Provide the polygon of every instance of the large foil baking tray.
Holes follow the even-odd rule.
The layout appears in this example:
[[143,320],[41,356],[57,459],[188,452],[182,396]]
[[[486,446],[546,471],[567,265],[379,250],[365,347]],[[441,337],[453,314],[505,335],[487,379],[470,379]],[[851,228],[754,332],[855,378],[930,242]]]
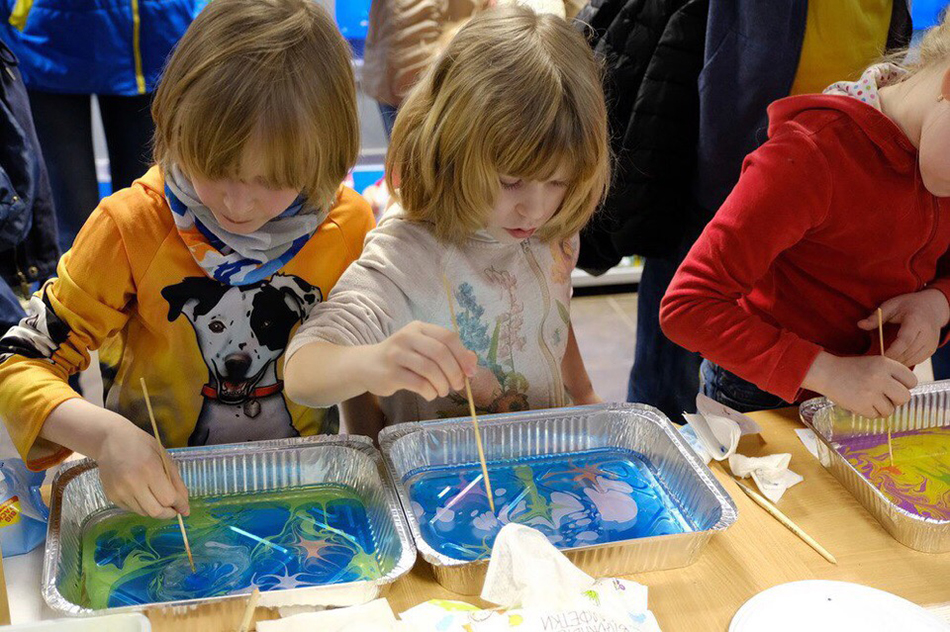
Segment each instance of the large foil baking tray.
[[[646,457],[655,469],[654,474],[694,529],[690,532],[563,549],[577,566],[594,576],[618,576],[650,570],[684,567],[695,561],[713,533],[725,530],[738,519],[735,504],[705,465],[685,443],[666,417],[652,407],[629,404],[609,404],[523,413],[479,416],[486,459],[489,463],[535,456],[583,452],[606,448],[629,450]],[[385,428],[378,439],[404,509],[414,541],[424,559],[432,565],[438,582],[451,590],[467,595],[480,592],[488,561],[466,561],[444,556],[425,541],[410,503],[406,477],[421,468],[479,463],[476,442],[470,418],[408,423]]]
[[950,521],[924,517],[900,507],[890,500],[837,451],[842,441],[859,437],[886,437],[888,428],[895,433],[950,426],[950,380],[918,386],[911,390],[912,399],[887,418],[870,419],[841,409],[825,398],[817,398],[804,402],[800,407],[800,415],[804,423],[814,431],[817,437],[820,462],[881,524],[896,540],[915,550],[931,553],[950,552]]
[[[375,556],[381,572],[379,579],[263,592],[259,603],[263,607],[307,605],[342,606],[364,603],[383,595],[392,583],[411,569],[417,555],[404,516],[380,454],[366,437],[320,436],[263,442],[170,450],[192,498],[284,490],[319,484],[342,484],[356,491],[364,505],[376,548]],[[63,468],[53,481],[47,542],[43,572],[42,593],[49,606],[56,611],[72,615],[140,610],[157,606],[181,613],[209,605],[218,610],[242,607],[247,595],[234,595],[111,608],[95,611],[83,605],[81,567],[83,529],[91,517],[116,506],[105,497],[95,462],[86,459]]]

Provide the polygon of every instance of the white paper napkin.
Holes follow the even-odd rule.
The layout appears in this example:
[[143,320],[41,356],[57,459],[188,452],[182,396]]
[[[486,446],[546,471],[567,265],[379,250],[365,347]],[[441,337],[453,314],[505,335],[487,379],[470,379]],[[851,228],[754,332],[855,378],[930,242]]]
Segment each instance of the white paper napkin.
[[527,608],[572,604],[579,600],[579,594],[594,584],[594,579],[573,565],[564,554],[551,544],[541,532],[524,525],[509,523],[502,528],[494,543],[481,595],[482,599],[506,608],[520,607]]
[[803,477],[789,469],[791,454],[782,453],[759,457],[748,457],[738,454],[731,455],[728,461],[730,469],[735,476],[742,478],[751,477],[761,492],[773,502],[778,502],[787,489],[801,482]]

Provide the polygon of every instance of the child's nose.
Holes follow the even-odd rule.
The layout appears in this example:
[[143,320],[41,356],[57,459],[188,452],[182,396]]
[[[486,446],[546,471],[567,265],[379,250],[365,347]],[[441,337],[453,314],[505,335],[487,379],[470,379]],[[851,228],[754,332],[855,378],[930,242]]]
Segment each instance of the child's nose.
[[540,192],[535,193],[529,192],[521,199],[516,208],[521,216],[532,221],[544,215],[544,200]]
[[229,188],[224,195],[224,202],[231,214],[237,215],[245,213],[251,206],[251,197],[247,188],[242,185],[238,184]]

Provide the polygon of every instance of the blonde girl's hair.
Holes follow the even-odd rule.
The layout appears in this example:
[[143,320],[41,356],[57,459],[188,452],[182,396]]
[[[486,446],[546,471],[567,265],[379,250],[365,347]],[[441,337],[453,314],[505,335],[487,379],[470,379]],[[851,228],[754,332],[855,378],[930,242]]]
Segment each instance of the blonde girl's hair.
[[926,31],[917,46],[907,47],[890,52],[883,57],[882,62],[893,63],[905,69],[910,73],[904,80],[926,69],[945,65],[950,59],[950,10],[946,9],[941,12],[939,23]]
[[235,177],[247,157],[259,162],[267,187],[300,189],[316,208],[334,204],[342,180],[358,159],[359,131],[355,86],[348,46],[331,17],[314,0],[214,0],[201,12],[187,30],[168,62],[152,105],[155,128],[153,159],[165,169],[176,163],[187,175],[215,179]]
[[508,7],[482,12],[462,28],[408,96],[397,117],[387,158],[387,183],[409,218],[431,222],[439,239],[456,244],[484,226],[500,185],[499,174],[532,180],[547,180],[563,165],[570,171],[565,198],[559,210],[537,234],[544,240],[563,239],[576,233],[584,226],[607,191],[610,165],[601,68],[584,38],[561,19],[519,7]]

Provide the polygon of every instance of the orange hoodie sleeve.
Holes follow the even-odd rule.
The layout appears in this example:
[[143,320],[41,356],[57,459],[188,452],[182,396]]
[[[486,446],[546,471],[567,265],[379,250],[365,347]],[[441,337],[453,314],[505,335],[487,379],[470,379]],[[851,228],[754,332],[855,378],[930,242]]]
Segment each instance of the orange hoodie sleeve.
[[48,415],[63,402],[80,396],[66,383],[70,376],[86,368],[90,361],[89,351],[97,349],[106,338],[123,328],[129,317],[128,309],[136,294],[131,265],[121,233],[104,202],[92,215],[78,235],[72,249],[63,256],[57,268],[57,277],[48,282],[31,300],[29,316],[0,339],[0,415],[21,455],[31,469],[40,470],[56,464],[70,454],[69,450],[39,438],[40,431]]

